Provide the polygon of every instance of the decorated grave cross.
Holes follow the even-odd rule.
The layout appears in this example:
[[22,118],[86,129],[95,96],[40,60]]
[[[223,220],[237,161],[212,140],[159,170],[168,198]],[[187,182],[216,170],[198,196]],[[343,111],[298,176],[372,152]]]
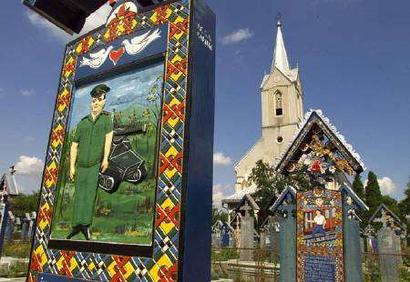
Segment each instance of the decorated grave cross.
[[401,248],[401,241],[406,239],[407,235],[407,229],[405,224],[401,222],[400,218],[385,205],[381,204],[376,210],[369,220],[370,224],[369,225],[376,223],[380,223],[381,227],[376,226],[377,232],[377,248],[382,281],[399,281],[400,269],[402,265]]
[[[306,114],[305,119],[294,139],[276,166],[277,173],[292,177],[297,175],[302,176],[298,186],[286,189],[271,207],[271,211],[286,215],[287,220],[282,221],[281,232],[293,234],[296,257],[290,260],[290,266],[283,265],[283,277],[281,265],[281,280],[308,281],[361,281],[359,236],[358,219],[355,209],[368,209],[363,201],[353,192],[348,178],[364,170],[364,166],[359,156],[323,115],[320,110],[315,110]],[[290,216],[294,209],[296,217]],[[281,252],[281,256],[289,255]],[[357,257],[353,261],[350,257]]]
[[[64,279],[114,281],[210,281],[210,248],[212,185],[212,151],[213,145],[215,16],[203,0],[142,1],[134,0],[109,1],[113,8],[105,24],[67,44],[63,64],[52,126],[39,207],[27,281]],[[141,2],[149,2],[154,5],[141,9]],[[151,97],[154,84],[157,98]],[[119,190],[103,188],[116,186]],[[139,125],[148,124],[141,129]]]

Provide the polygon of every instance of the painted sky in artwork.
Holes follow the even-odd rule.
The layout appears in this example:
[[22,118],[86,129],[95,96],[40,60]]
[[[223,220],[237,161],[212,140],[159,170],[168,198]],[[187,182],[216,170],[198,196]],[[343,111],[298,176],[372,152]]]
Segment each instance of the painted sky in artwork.
[[[400,200],[410,175],[410,99],[408,81],[410,74],[410,16],[410,1],[400,0],[392,2],[380,0],[307,0],[299,1],[277,0],[233,1],[207,0],[217,16],[216,93],[214,175],[214,191],[216,199],[232,193],[235,179],[233,165],[254,143],[260,135],[260,99],[259,86],[264,73],[268,71],[271,64],[275,34],[275,19],[279,12],[282,18],[284,38],[291,66],[299,65],[305,96],[305,110],[319,107],[361,155],[368,168],[377,174],[384,192]],[[0,142],[0,170],[4,171],[12,164],[18,164],[20,184],[28,191],[38,189],[39,178],[47,144],[59,74],[66,42],[72,38],[28,11],[19,1],[5,1],[0,12],[0,27],[3,40],[0,55],[0,115],[2,135]],[[87,21],[87,29],[101,23],[109,7],[104,7]]]
[[99,84],[104,84],[111,88],[106,97],[106,103],[105,110],[111,112],[115,109],[117,112],[126,109],[131,103],[143,106],[147,106],[148,102],[146,98],[150,90],[161,77],[162,79],[164,68],[163,63],[162,63],[138,69],[110,78],[93,83],[77,89],[74,94],[73,111],[70,120],[70,127],[71,129],[84,117],[90,113],[90,108],[91,98],[90,93],[93,88]]

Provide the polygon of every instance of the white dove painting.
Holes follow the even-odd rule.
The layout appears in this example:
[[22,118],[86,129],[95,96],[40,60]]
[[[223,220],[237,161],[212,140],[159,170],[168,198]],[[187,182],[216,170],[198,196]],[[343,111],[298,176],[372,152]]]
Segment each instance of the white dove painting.
[[88,66],[93,69],[98,69],[106,60],[113,48],[113,46],[109,46],[108,48],[104,48],[97,52],[89,54],[89,58],[85,57],[83,57],[80,63],[80,67],[83,66]]
[[161,37],[160,31],[161,30],[157,29],[154,31],[149,31],[143,34],[130,39],[130,40],[126,39],[121,43],[125,48],[127,54],[131,55],[135,55],[139,53],[143,50],[151,43],[155,40]]

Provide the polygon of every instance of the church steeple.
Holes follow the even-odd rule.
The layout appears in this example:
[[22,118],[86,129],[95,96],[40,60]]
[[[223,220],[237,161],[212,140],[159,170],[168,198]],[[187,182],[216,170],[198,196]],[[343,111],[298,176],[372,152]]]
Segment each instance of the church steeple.
[[277,24],[276,45],[275,45],[273,61],[272,63],[271,70],[272,72],[274,69],[274,67],[276,67],[283,72],[286,73],[290,68],[283,38],[282,31],[281,29],[282,25],[279,19],[278,18]]

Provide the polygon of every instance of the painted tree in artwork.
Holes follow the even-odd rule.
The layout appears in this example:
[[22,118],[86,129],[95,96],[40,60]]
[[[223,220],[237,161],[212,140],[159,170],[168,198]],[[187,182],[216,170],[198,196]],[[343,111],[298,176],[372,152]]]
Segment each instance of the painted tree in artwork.
[[380,187],[378,183],[376,174],[374,172],[370,171],[368,174],[368,178],[366,187],[365,192],[365,201],[369,208],[368,217],[370,217],[375,211],[379,205],[383,202],[383,198],[381,192]]

